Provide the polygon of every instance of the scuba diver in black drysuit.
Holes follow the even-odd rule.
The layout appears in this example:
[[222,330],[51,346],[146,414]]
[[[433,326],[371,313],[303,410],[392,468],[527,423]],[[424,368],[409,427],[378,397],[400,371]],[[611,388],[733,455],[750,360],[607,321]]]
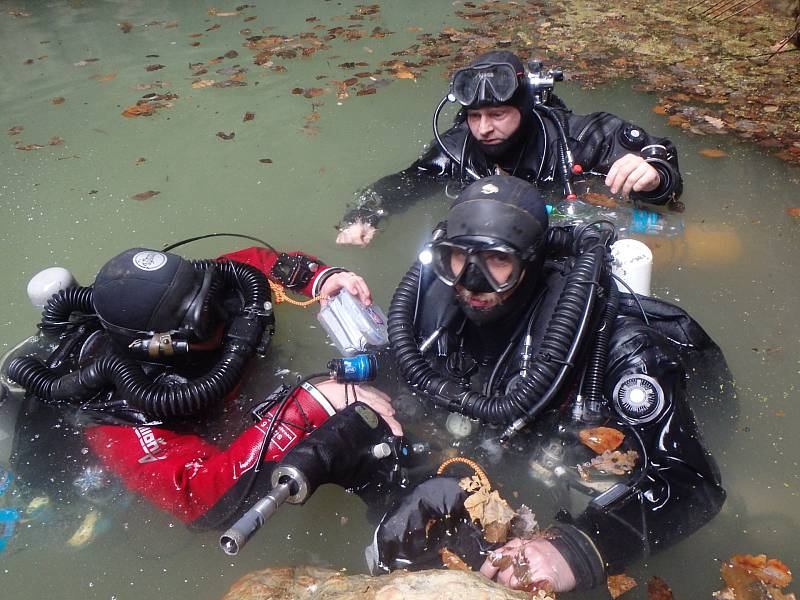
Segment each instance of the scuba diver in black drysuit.
[[[436,139],[422,156],[407,169],[381,179],[360,193],[357,206],[346,214],[339,226],[338,243],[365,245],[370,241],[380,219],[423,199],[443,193],[445,181],[467,182],[493,174],[511,174],[541,186],[562,186],[565,198],[574,198],[573,179],[587,174],[602,175],[613,194],[619,192],[646,203],[662,205],[681,194],[682,186],[675,147],[669,140],[649,135],[641,128],[605,111],[580,116],[572,113],[552,91],[555,81],[563,77],[559,70],[543,72],[541,62],[531,60],[527,72],[518,56],[508,51],[493,51],[481,56],[467,67],[456,71],[451,82],[449,93],[439,104],[433,118]],[[448,100],[462,105],[452,128],[440,135],[437,124],[440,112]]]
[[[549,228],[545,206],[535,186],[512,176],[490,176],[470,184],[458,197],[427,248],[403,278],[392,299],[388,319],[390,343],[401,373],[437,416],[443,409],[484,423],[483,432],[514,445],[501,459],[506,466],[524,442],[530,446],[528,472],[547,489],[563,489],[557,519],[546,538],[523,542],[513,540],[498,552],[523,559],[531,570],[531,581],[546,581],[557,591],[601,585],[607,569],[613,570],[691,534],[717,514],[726,498],[716,465],[705,448],[687,400],[685,362],[722,361],[719,349],[695,321],[679,308],[657,299],[618,292],[609,270],[608,253],[615,236],[613,225],[604,221],[580,228]],[[372,553],[377,571],[440,565],[437,550],[444,546],[457,551],[475,567],[480,566],[489,548],[478,540],[464,508],[465,493],[454,478],[437,477],[420,484],[385,517],[376,532]],[[579,440],[601,427],[615,430],[624,439],[619,447],[594,450]],[[487,561],[481,571],[507,585],[525,587],[509,566],[494,566]],[[460,452],[481,452],[482,446],[470,450],[460,441]],[[447,521],[442,528],[430,527],[436,519]]]

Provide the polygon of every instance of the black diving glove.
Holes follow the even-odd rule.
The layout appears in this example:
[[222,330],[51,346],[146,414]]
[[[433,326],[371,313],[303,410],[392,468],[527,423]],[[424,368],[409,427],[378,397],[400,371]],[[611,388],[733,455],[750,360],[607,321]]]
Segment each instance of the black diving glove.
[[291,450],[281,461],[280,466],[293,467],[305,475],[310,496],[318,486],[328,483],[333,483],[357,492],[372,487],[382,485],[398,468],[397,443],[388,425],[371,407],[357,401],[334,415]]
[[442,567],[440,550],[446,548],[456,553],[475,569],[482,564],[488,545],[483,541],[481,528],[472,522],[463,504],[469,494],[459,486],[457,478],[435,477],[419,485],[397,503],[381,522],[376,531],[373,544],[366,548],[367,561],[372,574],[380,574],[400,568],[411,570]]

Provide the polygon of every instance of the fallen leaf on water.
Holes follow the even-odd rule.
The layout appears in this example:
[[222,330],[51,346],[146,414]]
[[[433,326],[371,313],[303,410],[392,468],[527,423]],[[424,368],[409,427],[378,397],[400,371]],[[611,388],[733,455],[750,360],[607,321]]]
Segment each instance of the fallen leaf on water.
[[58,157],[57,160],[60,160],[75,159],[79,159],[81,157],[77,155],[70,155],[72,156]]
[[489,543],[505,542],[510,521],[516,514],[496,490],[488,493],[482,488],[467,497],[463,505],[473,521],[477,521],[484,529],[484,537]]
[[511,522],[509,530],[509,537],[525,539],[531,539],[538,534],[540,529],[537,521],[535,515],[528,506],[522,504],[516,513]]
[[472,570],[456,553],[446,548],[442,548],[439,552],[442,559],[443,565],[446,568],[450,570],[457,570],[471,572]]
[[48,142],[48,145],[52,146],[61,145],[64,143],[64,140],[58,136],[52,136]]
[[273,160],[269,158],[262,158],[264,159],[259,159],[259,163],[260,162],[264,164],[273,164]]
[[90,59],[86,59],[73,63],[75,67],[83,67],[93,62],[96,62],[100,59],[94,58],[88,58]]
[[419,27],[415,26],[411,26],[413,27],[408,27],[406,30],[409,32],[416,33],[414,32],[419,32],[423,31],[423,29]]
[[244,113],[243,120],[244,122],[251,121],[255,119],[255,113],[249,111]]
[[299,87],[296,87],[292,89],[291,92],[293,95],[301,95],[304,93],[304,89]]
[[56,97],[50,100],[51,104],[56,105],[60,105],[64,103],[66,98],[62,97]]
[[106,82],[114,80],[117,76],[116,73],[111,73],[104,75],[94,75],[89,78],[100,82]]
[[259,17],[252,15],[254,16],[249,16],[244,19],[244,22],[249,22],[257,19]]
[[700,155],[712,158],[719,158],[729,156],[725,151],[719,149],[709,148],[705,148],[698,151]]
[[154,103],[150,103],[144,102],[144,103],[133,105],[125,109],[122,113],[123,117],[130,118],[144,116],[151,116],[154,114],[157,107]]
[[230,140],[234,138],[235,136],[235,132],[226,133],[221,131],[216,133],[216,136],[224,140]]
[[12,136],[17,135],[23,131],[25,127],[21,126],[13,126],[7,132],[9,136]]
[[207,11],[208,16],[215,17],[213,16],[220,17],[239,16],[240,13],[237,11],[233,11],[223,12],[211,6]]
[[616,208],[618,204],[616,200],[606,195],[598,193],[588,192],[580,197],[581,199],[592,204],[609,208]]
[[8,13],[7,14],[13,17],[18,18],[22,17],[23,18],[32,16],[32,13],[24,11],[16,10],[10,10],[6,12]]
[[135,163],[137,166],[142,164],[146,162],[146,158],[142,157],[138,157],[140,158],[137,158],[136,163]]
[[307,115],[303,118],[308,122],[316,121],[320,119],[320,113],[315,111]]
[[192,83],[191,87],[195,89],[200,89],[209,87],[213,86],[217,82],[214,80],[207,79],[203,80],[199,80]]
[[151,198],[161,193],[157,191],[150,190],[145,192],[139,193],[132,196],[131,195],[131,199],[139,201],[143,201]]
[[630,450],[624,453],[617,450],[613,451],[607,450],[600,455],[592,459],[589,463],[585,463],[584,466],[593,468],[599,471],[616,475],[623,475],[633,470],[636,464],[638,458],[638,454],[635,450]]
[[399,79],[407,79],[416,80],[416,76],[413,72],[400,70],[395,73],[395,76]]
[[325,89],[321,88],[308,88],[304,90],[303,96],[307,98],[318,97],[325,93]]
[[221,28],[221,25],[219,24],[215,24],[205,30],[207,32],[215,31]]
[[637,585],[636,580],[624,574],[617,575],[610,575],[607,579],[607,586],[610,594],[614,600],[633,588]]
[[718,129],[723,129],[725,126],[725,122],[721,119],[712,116],[704,115],[703,118],[704,120],[713,126]]
[[753,576],[763,583],[781,588],[786,587],[792,580],[792,575],[788,567],[781,561],[777,559],[768,559],[765,554],[755,555],[745,554],[743,555],[735,555],[729,559],[728,564],[731,568],[741,570],[748,574]]
[[378,91],[375,87],[367,87],[359,90],[356,93],[357,96],[362,96],[374,94]]
[[34,144],[22,145],[16,147],[17,150],[28,151],[39,149],[43,148],[44,146],[38,144],[32,143]]
[[147,65],[145,68],[146,71],[150,72],[158,70],[165,68],[165,65],[159,64],[150,64],[152,65]]
[[579,438],[582,443],[594,451],[598,455],[610,450],[615,450],[621,445],[624,440],[624,434],[616,429],[608,427],[585,428],[579,432]]
[[683,114],[674,114],[667,119],[667,123],[672,126],[681,127],[685,125],[688,126],[688,122],[686,118]]
[[647,584],[647,596],[648,600],[672,600],[673,596],[672,591],[664,581],[664,580],[657,576],[653,576]]
[[238,52],[234,50],[228,50],[224,55],[225,57],[230,59],[235,58],[239,56]]
[[789,216],[796,217],[800,217],[800,207],[793,207],[791,208],[787,208],[786,211]]
[[192,33],[194,34],[189,34],[189,37],[192,38],[197,38],[202,37],[205,35],[201,33]]
[[124,34],[130,33],[134,26],[130,21],[123,21],[117,24],[118,26],[122,31]]

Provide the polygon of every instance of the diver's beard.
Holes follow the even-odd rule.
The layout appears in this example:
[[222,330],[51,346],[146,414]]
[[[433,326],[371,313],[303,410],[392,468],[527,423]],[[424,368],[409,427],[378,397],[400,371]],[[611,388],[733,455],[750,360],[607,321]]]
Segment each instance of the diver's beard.
[[473,306],[469,303],[469,294],[457,293],[456,295],[458,303],[467,319],[474,324],[480,326],[490,324],[496,322],[512,313],[515,308],[515,303],[509,302],[510,297],[502,300],[492,305],[485,308],[480,308]]

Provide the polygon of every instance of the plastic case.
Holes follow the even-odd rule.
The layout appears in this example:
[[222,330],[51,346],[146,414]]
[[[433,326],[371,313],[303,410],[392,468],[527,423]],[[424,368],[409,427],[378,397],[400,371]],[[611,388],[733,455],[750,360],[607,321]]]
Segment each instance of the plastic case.
[[319,313],[317,318],[331,340],[343,355],[348,356],[363,352],[369,348],[379,349],[388,346],[387,319],[382,310],[374,304],[368,307],[364,306],[360,301],[346,290],[342,289]]

